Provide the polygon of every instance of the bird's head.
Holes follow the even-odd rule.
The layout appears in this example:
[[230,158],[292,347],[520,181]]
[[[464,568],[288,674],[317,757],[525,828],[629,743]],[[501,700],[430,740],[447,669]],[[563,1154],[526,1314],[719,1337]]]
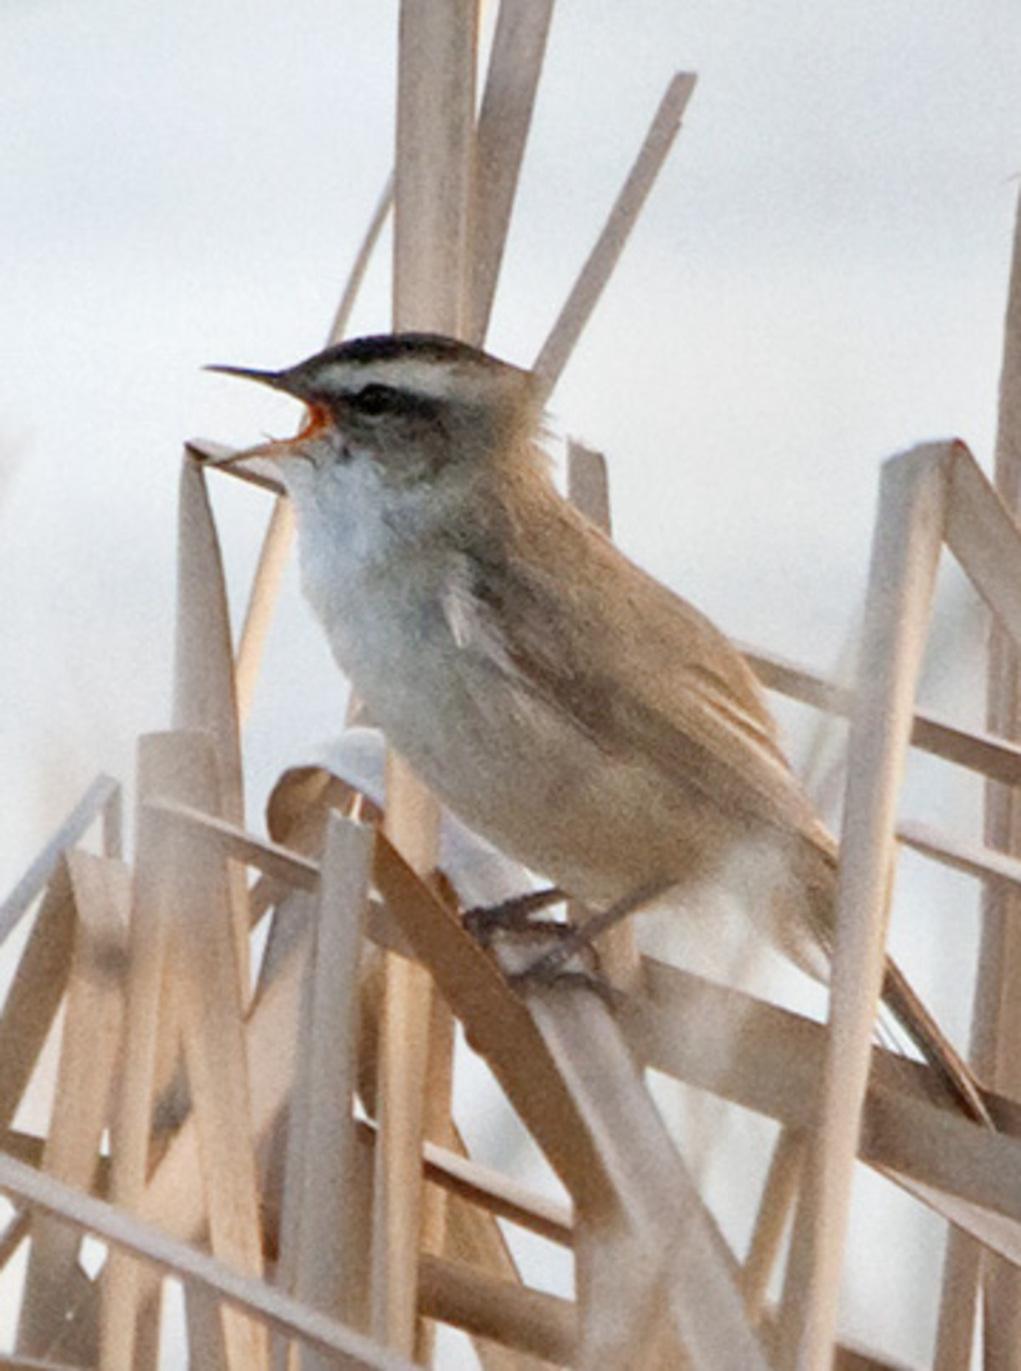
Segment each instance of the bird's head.
[[533,375],[468,345],[443,336],[418,332],[360,338],[339,344],[279,372],[216,365],[208,369],[252,379],[300,399],[308,409],[305,424],[294,438],[269,442],[222,459],[221,464],[267,461],[299,506],[354,497],[357,504],[375,501],[384,509],[416,508],[424,498],[435,506],[474,486],[480,475],[503,473],[534,462],[532,443],[540,418],[540,403]]

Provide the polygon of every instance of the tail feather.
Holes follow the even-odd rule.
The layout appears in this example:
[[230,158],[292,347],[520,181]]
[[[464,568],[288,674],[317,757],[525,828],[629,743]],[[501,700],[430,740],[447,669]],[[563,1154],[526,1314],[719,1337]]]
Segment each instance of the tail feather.
[[[995,1127],[972,1070],[951,1043],[897,964],[887,956],[881,994],[884,1004],[939,1076],[949,1093],[968,1117],[991,1128]],[[828,958],[832,955],[832,936],[838,855],[837,843],[820,824],[807,841],[801,843],[797,869],[802,888],[806,893],[809,927]]]
[[887,958],[882,991],[883,1001],[933,1068],[938,1072],[953,1097],[972,1119],[991,1128],[995,1126],[971,1069],[944,1034],[901,970],[892,959]]

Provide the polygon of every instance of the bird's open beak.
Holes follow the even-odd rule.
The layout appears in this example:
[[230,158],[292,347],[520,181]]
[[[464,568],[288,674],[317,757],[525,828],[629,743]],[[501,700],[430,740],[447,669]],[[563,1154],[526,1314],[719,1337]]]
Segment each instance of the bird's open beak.
[[289,439],[272,440],[210,461],[209,465],[224,467],[260,459],[274,461],[299,455],[298,444],[327,421],[326,411],[313,401],[294,370],[273,371],[220,364],[208,364],[204,370],[256,381],[301,400],[306,404],[308,411],[306,421],[297,435]]
[[207,467],[228,468],[239,464],[252,462],[256,464],[252,469],[259,475],[259,461],[272,461],[288,456],[288,440],[271,440],[264,443],[205,460]]
[[272,371],[221,364],[208,364],[203,369],[207,371],[253,380],[290,394],[298,394],[289,371]]

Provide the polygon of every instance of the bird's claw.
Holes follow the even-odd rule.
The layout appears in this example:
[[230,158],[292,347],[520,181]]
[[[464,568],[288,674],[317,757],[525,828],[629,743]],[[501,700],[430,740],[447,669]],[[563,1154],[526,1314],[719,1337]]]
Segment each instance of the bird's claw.
[[[613,1010],[618,1007],[623,994],[609,983],[600,971],[598,954],[584,928],[569,923],[533,918],[535,914],[565,897],[558,888],[547,888],[517,896],[496,905],[471,908],[462,914],[462,925],[480,945],[493,950],[510,985],[517,990],[543,986],[574,986],[597,993]],[[528,961],[522,961],[526,951],[533,954]]]
[[585,990],[598,995],[612,1012],[618,1009],[624,998],[624,993],[612,985],[600,971],[594,967],[587,969],[562,964],[559,960],[552,961],[548,953],[540,956],[521,970],[507,973],[508,984],[517,991],[526,991],[539,987],[575,988]]
[[582,988],[599,995],[612,1010],[618,1007],[621,995],[601,973],[598,954],[592,945],[579,937],[579,929],[571,924],[531,921],[523,928],[499,931],[491,941],[493,950],[510,986],[517,991],[556,986]]
[[524,933],[539,927],[559,927],[545,921],[538,924],[532,921],[532,915],[563,899],[563,893],[554,886],[516,896],[491,906],[476,906],[465,911],[462,915],[462,926],[481,946],[488,947],[499,937],[505,934]]

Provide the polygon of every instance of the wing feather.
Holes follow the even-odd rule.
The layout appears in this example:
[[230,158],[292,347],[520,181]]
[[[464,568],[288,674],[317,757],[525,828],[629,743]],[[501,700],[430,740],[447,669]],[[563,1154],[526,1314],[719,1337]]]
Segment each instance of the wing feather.
[[[700,611],[647,575],[569,507],[561,507],[555,528],[533,530],[527,555],[507,560],[492,541],[464,548],[443,596],[443,611],[453,638],[463,650],[479,654],[520,688],[568,720],[611,757],[644,757],[673,783],[688,788],[746,822],[801,833],[817,845],[824,831],[779,746],[775,725],[750,666],[724,635]],[[557,575],[566,554],[575,573],[568,588]]]

